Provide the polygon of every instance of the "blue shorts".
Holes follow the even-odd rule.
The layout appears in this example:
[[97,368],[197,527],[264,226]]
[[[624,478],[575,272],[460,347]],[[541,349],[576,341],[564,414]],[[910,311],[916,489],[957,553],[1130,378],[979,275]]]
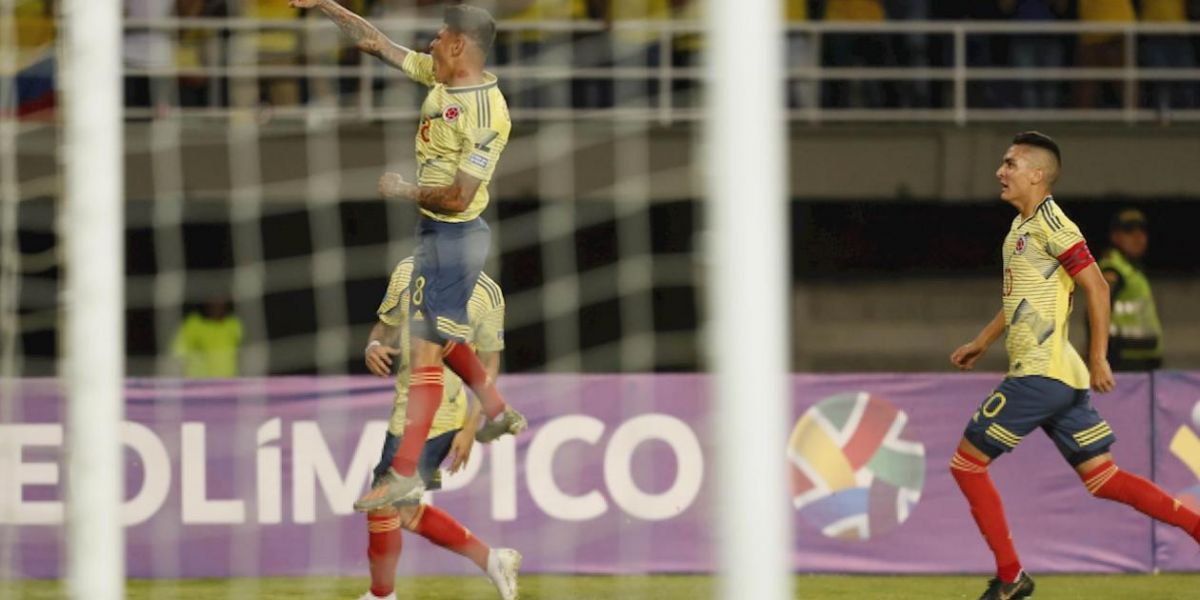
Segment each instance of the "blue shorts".
[[418,224],[418,244],[414,254],[414,266],[410,286],[410,330],[412,335],[439,344],[449,340],[465,344],[470,332],[467,306],[488,256],[491,239],[490,228],[481,217],[462,223],[446,223],[423,217]]
[[[427,440],[424,446],[418,462],[418,471],[430,492],[441,488],[441,480],[439,468],[441,464],[448,456],[454,437],[461,430],[452,430]],[[380,477],[389,469],[402,437],[387,432],[380,461],[373,471],[374,477],[372,483],[373,487]]]
[[976,447],[993,459],[1012,450],[1035,428],[1041,427],[1054,442],[1060,452],[1073,466],[1106,452],[1116,439],[1111,429],[1092,406],[1088,390],[1078,390],[1056,380],[1039,376],[1008,378],[984,401],[967,426],[964,437]]

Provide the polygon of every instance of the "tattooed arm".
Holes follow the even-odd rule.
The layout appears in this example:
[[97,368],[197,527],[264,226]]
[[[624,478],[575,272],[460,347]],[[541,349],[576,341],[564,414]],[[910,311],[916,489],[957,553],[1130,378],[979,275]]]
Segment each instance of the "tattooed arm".
[[386,199],[395,198],[405,198],[416,201],[421,208],[440,214],[454,214],[465,211],[482,183],[479,179],[460,171],[456,175],[454,182],[448,186],[419,186],[406,181],[397,173],[386,173],[381,177],[378,185],[380,194]]
[[393,42],[374,26],[364,19],[341,5],[335,0],[290,0],[289,5],[295,8],[317,8],[355,42],[358,49],[378,58],[388,65],[400,69],[410,49]]

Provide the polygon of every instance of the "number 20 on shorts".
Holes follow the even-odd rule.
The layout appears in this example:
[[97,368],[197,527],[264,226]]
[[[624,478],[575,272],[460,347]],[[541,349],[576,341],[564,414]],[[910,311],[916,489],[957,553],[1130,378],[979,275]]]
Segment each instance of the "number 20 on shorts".
[[986,418],[993,418],[1000,412],[1006,403],[1006,397],[1001,392],[993,392],[976,413],[973,420],[978,421],[981,412]]

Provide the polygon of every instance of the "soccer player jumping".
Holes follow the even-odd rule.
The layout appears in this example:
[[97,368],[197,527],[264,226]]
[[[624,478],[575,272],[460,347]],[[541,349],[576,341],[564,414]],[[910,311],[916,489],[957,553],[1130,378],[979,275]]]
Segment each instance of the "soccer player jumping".
[[[522,558],[516,550],[490,547],[449,514],[435,506],[423,505],[390,505],[367,513],[369,538],[368,553],[372,587],[358,600],[396,600],[394,590],[396,567],[402,548],[402,529],[406,529],[472,561],[484,572],[496,587],[502,600],[513,600],[518,597],[518,574]],[[395,378],[395,398],[380,461],[374,472],[376,480],[386,474],[405,430],[409,386],[414,383],[402,348],[409,337],[410,284],[414,260],[410,257],[401,261],[393,271],[385,297],[377,311],[378,321],[372,330],[365,351],[366,367],[375,375],[390,379],[394,362],[398,363]],[[468,403],[460,379],[451,373],[445,373],[444,399],[437,411],[419,462],[418,472],[430,490],[441,488],[440,464],[453,454],[449,471],[454,472],[466,464],[478,432],[479,401]],[[497,376],[503,347],[504,300],[500,287],[484,273],[476,283],[469,304],[470,341],[492,379]]]
[[[1127,504],[1158,520],[1182,528],[1200,543],[1200,517],[1149,481],[1118,468],[1109,450],[1116,437],[1091,404],[1088,389],[1106,393],[1114,388],[1113,374],[1106,359],[1110,303],[1108,286],[1076,225],[1067,218],[1050,194],[1062,168],[1059,146],[1042,132],[1024,132],[1014,138],[997,171],[1002,199],[1019,211],[1003,244],[1003,307],[975,338],[952,352],[951,362],[960,369],[970,370],[988,347],[1005,333],[1010,366],[1005,380],[982,404],[970,420],[950,466],[952,474],[969,503],[973,517],[996,559],[997,571],[980,600],[1010,600],[1029,597],[1035,588],[1032,578],[1024,572],[1011,539],[1000,498],[988,474],[988,463],[1014,448],[1034,429],[1042,427],[1094,496]],[[1074,286],[1084,289],[1090,320],[1090,338],[1088,367],[1070,344],[1067,329]]]
[[389,40],[377,28],[333,0],[289,0],[292,7],[318,9],[356,42],[356,46],[430,89],[421,108],[421,120],[416,137],[417,184],[409,183],[396,173],[385,173],[378,185],[383,197],[415,201],[421,213],[412,282],[410,360],[412,376],[406,426],[390,469],[377,482],[375,487],[355,503],[355,511],[366,512],[397,503],[418,503],[425,488],[416,468],[433,418],[443,396],[443,361],[469,386],[482,403],[487,419],[479,434],[491,438],[503,433],[518,433],[526,428],[525,417],[508,407],[473,351],[465,344],[469,330],[466,306],[488,256],[491,230],[480,216],[490,200],[487,187],[512,128],[506,102],[497,85],[497,78],[484,70],[487,54],[495,38],[495,24],[487,10],[463,5],[446,6],[443,23],[427,54],[412,51]]

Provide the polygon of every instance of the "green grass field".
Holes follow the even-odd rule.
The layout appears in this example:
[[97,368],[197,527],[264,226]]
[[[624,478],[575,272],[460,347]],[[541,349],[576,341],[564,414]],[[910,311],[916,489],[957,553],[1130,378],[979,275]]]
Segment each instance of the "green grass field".
[[[291,600],[308,599],[356,599],[365,589],[364,579],[299,578],[295,579],[239,579],[129,582],[128,599],[162,600],[167,599],[210,600],[244,598]],[[522,578],[522,598],[526,600],[694,600],[715,597],[717,581],[708,576],[574,577],[558,576],[529,576]],[[976,599],[986,582],[983,577],[796,576],[794,598],[817,599],[891,600]],[[1169,575],[1065,576],[1038,576],[1036,600],[1181,600],[1200,598],[1200,574],[1173,574]],[[496,594],[484,578],[422,577],[398,580],[397,596],[404,600],[494,600]],[[0,582],[0,599],[60,599],[58,582],[28,582],[21,584]]]

